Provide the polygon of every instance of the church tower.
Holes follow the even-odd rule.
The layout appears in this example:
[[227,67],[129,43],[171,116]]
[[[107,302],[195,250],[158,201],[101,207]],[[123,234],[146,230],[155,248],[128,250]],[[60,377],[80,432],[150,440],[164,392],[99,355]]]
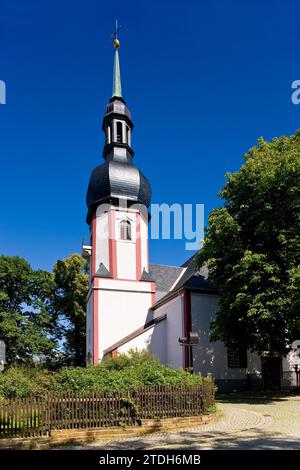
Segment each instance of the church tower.
[[[116,34],[114,42],[114,65],[112,97],[107,105],[102,127],[105,137],[103,153],[104,163],[93,170],[90,179],[87,194],[87,222],[90,228],[90,245],[83,245],[83,255],[89,258],[90,276],[87,310],[87,362],[96,365],[105,355],[108,348],[142,326],[149,318],[149,311],[155,300],[155,284],[149,277],[148,231],[148,210],[151,199],[151,187],[147,179],[132,162],[134,153],[131,145],[133,125],[130,113],[122,96],[119,56],[119,41]],[[117,353],[117,348],[109,354],[113,355]]]

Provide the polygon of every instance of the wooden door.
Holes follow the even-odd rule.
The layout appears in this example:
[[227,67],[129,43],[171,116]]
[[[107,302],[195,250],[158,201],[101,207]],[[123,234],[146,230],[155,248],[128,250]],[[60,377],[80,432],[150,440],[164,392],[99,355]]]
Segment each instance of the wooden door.
[[266,356],[261,358],[262,364],[262,376],[265,390],[275,390],[280,389],[281,365],[281,358],[274,356]]

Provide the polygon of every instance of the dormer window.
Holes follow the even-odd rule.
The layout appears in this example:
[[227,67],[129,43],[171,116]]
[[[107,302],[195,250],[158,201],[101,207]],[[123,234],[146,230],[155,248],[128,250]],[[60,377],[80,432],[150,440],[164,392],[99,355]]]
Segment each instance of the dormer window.
[[132,240],[131,225],[131,223],[127,220],[122,220],[120,223],[120,240],[123,240],[128,241]]
[[116,123],[116,134],[117,132],[116,140],[118,143],[122,143],[123,141],[123,128],[122,121],[121,123],[120,121]]

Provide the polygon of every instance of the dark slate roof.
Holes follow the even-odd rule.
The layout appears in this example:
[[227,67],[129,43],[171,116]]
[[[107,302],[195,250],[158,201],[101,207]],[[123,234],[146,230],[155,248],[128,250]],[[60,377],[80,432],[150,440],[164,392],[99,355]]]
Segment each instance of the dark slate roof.
[[102,262],[101,262],[98,269],[95,274],[96,276],[103,277],[112,278],[112,274],[111,273],[105,266]]
[[208,274],[208,270],[205,265],[198,271],[195,261],[195,255],[189,259],[180,267],[157,265],[150,265],[150,276],[156,281],[157,289],[156,300],[159,304],[164,297],[168,298],[169,296],[173,295],[182,288],[188,289],[201,292],[208,292],[213,294],[217,294],[216,289],[207,280]]
[[182,287],[191,288],[198,289],[196,288],[210,290],[214,287],[206,280],[208,276],[208,270],[205,265],[198,271],[195,260],[195,255],[182,265],[182,267],[186,268],[185,272],[174,287],[173,289],[174,291]]
[[156,300],[159,300],[170,292],[171,288],[179,277],[182,272],[185,268],[180,267],[151,264],[150,263],[150,268],[149,272],[150,276],[156,283]]
[[154,281],[154,278],[153,280],[151,276],[144,268],[140,279],[142,281]]
[[95,168],[91,175],[88,188],[86,200],[88,208],[87,223],[91,222],[92,213],[95,206],[102,203],[109,202],[114,199],[126,199],[129,203],[140,203],[148,208],[151,200],[151,187],[146,177],[141,173],[137,167],[130,163],[115,161],[109,161]]

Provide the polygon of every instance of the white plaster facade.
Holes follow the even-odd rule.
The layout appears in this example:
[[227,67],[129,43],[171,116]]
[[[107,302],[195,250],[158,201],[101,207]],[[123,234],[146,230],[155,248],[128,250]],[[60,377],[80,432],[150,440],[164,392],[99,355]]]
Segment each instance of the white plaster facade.
[[[191,363],[194,373],[200,373],[205,376],[210,373],[221,391],[231,391],[245,389],[251,386],[255,388],[263,386],[261,357],[257,354],[247,351],[247,367],[229,367],[227,349],[221,341],[210,342],[210,323],[214,319],[218,306],[218,296],[214,294],[195,292],[190,292],[190,327],[192,332],[199,332],[199,344],[193,345]],[[151,310],[147,321],[165,318],[153,325],[145,332],[139,332],[128,340],[123,342],[118,348],[118,353],[126,353],[131,350],[148,350],[164,364],[176,368],[184,368],[186,364],[186,355],[190,353],[179,343],[178,339],[186,334],[185,325],[185,294],[181,293],[167,301],[160,306]],[[283,388],[297,385],[295,376],[291,374],[292,369],[289,362],[289,356],[282,358],[282,367],[281,384]],[[251,378],[251,383],[247,381]]]
[[[228,390],[243,388],[247,387],[247,373],[260,380],[262,372],[261,358],[256,354],[247,351],[247,367],[240,368],[229,367],[227,349],[223,342],[210,342],[210,326],[218,307],[218,298],[216,294],[193,290],[189,291],[189,314],[187,310],[185,299],[188,291],[183,287],[176,292],[176,286],[186,274],[187,267],[178,272],[170,287],[170,294],[175,288],[175,294],[161,299],[156,303],[155,295],[156,287],[155,280],[140,280],[143,270],[149,272],[148,239],[148,224],[137,209],[121,210],[110,204],[103,213],[98,207],[92,225],[91,272],[91,281],[88,299],[87,316],[87,356],[95,364],[106,355],[127,352],[131,349],[142,350],[146,349],[153,353],[161,362],[174,368],[192,366],[195,373],[212,374],[218,386]],[[191,358],[189,358],[190,351],[179,343],[179,338],[186,336],[188,332],[187,327],[191,331],[199,333],[199,344],[193,346]],[[122,240],[120,226],[123,220],[130,222],[131,235],[129,240]],[[287,356],[282,362],[282,370],[286,372],[282,377],[282,384],[290,383],[288,372],[292,370]],[[97,274],[97,267],[102,263],[110,272],[110,277],[103,277]],[[188,314],[190,315],[189,325],[186,324]]]
[[[88,296],[87,313],[87,352],[88,362],[95,364],[102,359],[105,351],[108,347],[117,342],[145,323],[149,317],[149,311],[155,299],[155,283],[147,280],[141,281],[143,270],[149,271],[148,254],[148,223],[138,209],[121,209],[112,205],[97,207],[91,227],[90,287]],[[125,221],[130,224],[130,239],[122,239],[120,224]],[[107,278],[105,273],[98,272],[98,268],[102,264],[108,272]]]
[[169,365],[175,368],[180,368],[184,367],[184,351],[178,340],[179,338],[183,336],[183,324],[184,320],[183,303],[183,295],[181,294],[176,297],[154,311],[154,318],[160,317],[162,315],[166,315],[166,319],[164,320],[165,336],[165,340],[163,344],[164,348],[161,348],[156,354],[164,364]]
[[[210,342],[210,326],[218,307],[218,297],[215,290],[201,273],[196,272],[194,261],[190,259],[183,267],[157,266],[151,271],[148,248],[148,221],[146,216],[151,200],[151,186],[136,166],[132,165],[133,151],[131,147],[131,134],[133,127],[130,113],[121,95],[121,83],[118,52],[116,48],[114,68],[113,94],[107,106],[102,128],[105,133],[105,144],[103,152],[105,163],[93,169],[87,195],[88,212],[87,219],[91,232],[91,244],[83,247],[83,252],[90,262],[90,283],[88,296],[86,328],[87,332],[87,361],[95,365],[106,356],[129,351],[130,349],[149,350],[165,364],[175,368],[192,367],[195,372],[200,372],[204,375],[211,373],[218,384],[229,385],[233,389],[239,385],[246,387],[247,374],[260,377],[262,370],[261,358],[247,351],[245,367],[229,367],[227,349],[222,342]],[[188,340],[191,332],[199,333],[199,343],[190,348],[182,345],[182,341]],[[282,367],[288,374],[292,367],[288,357],[282,361]],[[125,209],[120,202],[130,202]],[[144,205],[144,211],[134,204]]]
[[218,307],[218,296],[209,294],[192,293],[191,296],[192,331],[197,331],[199,334],[199,344],[193,347],[193,366],[196,373],[200,372],[205,375],[209,372],[213,374],[214,379],[218,382],[231,380],[238,381],[245,381],[247,373],[260,375],[261,371],[261,361],[258,355],[247,351],[247,368],[228,368],[227,349],[222,341],[210,342],[210,324],[213,320]]

